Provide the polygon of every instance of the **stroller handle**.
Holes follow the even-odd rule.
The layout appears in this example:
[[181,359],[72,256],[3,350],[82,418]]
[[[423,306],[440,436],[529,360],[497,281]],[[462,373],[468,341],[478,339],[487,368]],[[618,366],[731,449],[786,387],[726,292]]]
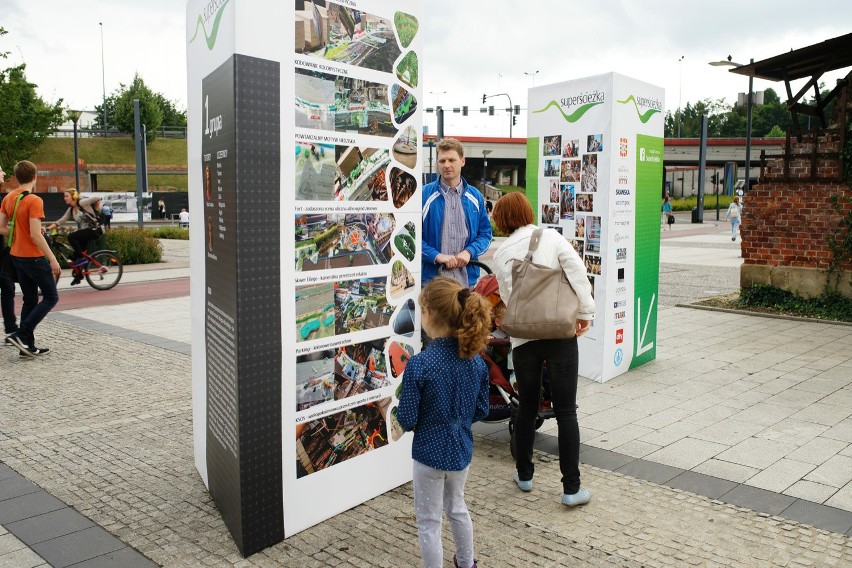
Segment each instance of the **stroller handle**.
[[478,267],[487,274],[493,274],[493,270],[489,266],[484,263],[477,261],[472,260],[468,262],[469,267],[470,266]]

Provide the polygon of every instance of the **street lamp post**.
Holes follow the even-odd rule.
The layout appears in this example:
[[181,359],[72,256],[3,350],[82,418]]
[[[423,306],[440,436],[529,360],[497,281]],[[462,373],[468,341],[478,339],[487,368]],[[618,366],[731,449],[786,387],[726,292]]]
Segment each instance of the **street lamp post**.
[[78,110],[69,110],[67,113],[68,117],[73,123],[73,133],[74,155],[75,186],[78,193],[80,189],[79,176],[79,167],[78,144],[77,124],[82,112]]
[[105,83],[105,68],[104,51],[103,30],[103,26],[102,22],[99,22],[101,39],[102,61],[102,78],[103,100],[103,129],[106,133],[107,123],[107,111],[106,106]]
[[485,185],[487,177],[487,156],[493,151],[488,149],[482,150],[483,158],[483,168],[482,181],[483,193],[484,191]]
[[[749,73],[749,85],[747,97],[747,115],[746,138],[745,173],[744,187],[743,192],[747,193],[750,187],[750,170],[751,164],[750,160],[751,154],[752,122],[752,111],[754,94],[753,89],[753,75]],[[727,60],[711,62],[709,64],[713,66],[720,66],[741,67],[744,65],[733,61],[729,54]],[[754,59],[750,58],[750,64],[754,64]]]
[[682,79],[682,61],[686,57],[682,55],[678,60],[680,64],[679,92],[678,108],[677,113],[678,113],[677,120],[677,138],[680,138],[681,134],[681,113]]
[[531,77],[532,79],[532,85],[534,88],[535,84],[535,77],[540,71],[541,70],[536,70],[533,72],[524,72],[524,74]]

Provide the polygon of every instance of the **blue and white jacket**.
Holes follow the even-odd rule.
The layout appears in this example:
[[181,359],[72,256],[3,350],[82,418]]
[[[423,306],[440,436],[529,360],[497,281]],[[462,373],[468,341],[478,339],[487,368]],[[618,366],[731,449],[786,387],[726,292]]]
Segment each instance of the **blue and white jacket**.
[[[434,260],[440,252],[441,244],[441,232],[445,206],[445,201],[440,189],[440,178],[423,187],[422,233],[422,284],[424,285],[437,276],[439,267]],[[489,217],[485,207],[485,201],[479,190],[469,184],[462,178],[463,189],[461,201],[465,215],[468,232],[465,248],[471,255],[471,260],[476,260],[489,249],[492,239],[492,231]],[[469,286],[475,285],[479,275],[478,267],[467,266]]]

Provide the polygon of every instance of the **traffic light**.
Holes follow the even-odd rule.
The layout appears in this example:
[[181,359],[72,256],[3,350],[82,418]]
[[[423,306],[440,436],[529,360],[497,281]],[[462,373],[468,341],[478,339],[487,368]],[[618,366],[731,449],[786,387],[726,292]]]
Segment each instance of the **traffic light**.
[[512,118],[512,125],[516,125],[517,116],[513,115]]
[[486,100],[486,94],[483,94],[482,99],[482,104],[485,104]]
[[495,112],[494,106],[489,106],[488,109],[488,113],[491,117],[492,116],[496,113]]
[[462,112],[463,116],[468,116],[468,106],[463,106],[462,108]]
[[520,113],[520,105],[514,105],[514,113],[515,115],[519,115]]

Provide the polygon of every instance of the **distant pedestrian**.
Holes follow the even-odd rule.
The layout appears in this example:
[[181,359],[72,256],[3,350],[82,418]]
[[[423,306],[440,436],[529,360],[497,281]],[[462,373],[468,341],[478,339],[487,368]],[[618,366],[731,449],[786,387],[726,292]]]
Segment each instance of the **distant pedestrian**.
[[664,230],[671,230],[671,225],[673,224],[674,220],[672,213],[672,205],[669,197],[666,196],[662,205],[662,220],[661,220]]
[[[0,264],[0,307],[2,307],[2,315],[4,326],[4,336],[8,336],[17,331],[18,327],[15,311],[14,299],[15,291],[16,270],[10,257],[5,250],[6,244],[4,235],[0,233],[0,251],[3,251]],[[5,173],[0,166],[0,185],[5,181]]]
[[[49,353],[49,348],[35,346],[34,332],[36,327],[58,302],[55,278],[60,275],[61,269],[54,254],[49,247],[42,233],[41,223],[44,217],[43,199],[33,194],[37,177],[36,165],[28,161],[22,161],[15,164],[14,173],[20,185],[5,197],[0,205],[0,233],[8,234],[10,223],[14,222],[13,239],[11,254],[23,296],[23,303],[19,329],[6,338],[6,342],[16,346],[23,356],[36,357]],[[39,302],[39,289],[43,297]]]
[[162,221],[166,219],[166,206],[164,201],[161,197],[158,202],[158,209],[159,217]]
[[113,208],[109,202],[105,202],[101,205],[100,209],[103,227],[107,229],[111,228],[111,220],[113,216]]
[[182,208],[179,217],[179,223],[180,227],[187,228],[189,227],[189,214],[186,208]]
[[420,298],[422,326],[432,339],[426,349],[409,360],[404,371],[397,417],[404,430],[414,432],[412,451],[414,500],[422,560],[425,568],[443,568],[442,517],[445,512],[451,525],[455,546],[454,567],[475,568],[472,522],[464,498],[464,488],[473,452],[472,422],[485,418],[489,412],[489,377],[487,365],[478,353],[485,347],[491,324],[490,305],[487,300],[451,278],[441,277],[433,280],[423,288]]
[[725,217],[731,222],[732,241],[736,241],[737,233],[741,221],[742,207],[739,196],[734,196],[733,200],[728,209]]

